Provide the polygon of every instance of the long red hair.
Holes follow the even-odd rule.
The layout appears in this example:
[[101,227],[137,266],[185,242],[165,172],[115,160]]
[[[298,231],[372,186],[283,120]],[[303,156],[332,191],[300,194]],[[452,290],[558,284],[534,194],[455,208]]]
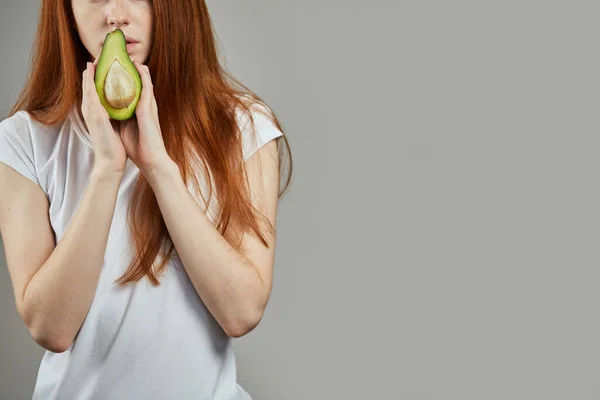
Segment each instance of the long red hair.
[[[281,125],[274,113],[261,98],[232,76],[220,65],[212,22],[204,0],[180,0],[173,2],[154,0],[154,36],[153,45],[147,64],[152,76],[162,133],[168,154],[178,165],[185,183],[192,182],[194,187],[200,191],[197,161],[209,187],[208,196],[199,191],[206,207],[215,194],[219,205],[213,224],[236,249],[240,248],[243,232],[253,231],[267,247],[264,229],[276,229],[251,205],[246,171],[242,160],[242,139],[236,114],[241,111],[253,127],[252,110],[262,110],[283,134],[278,143],[280,177],[285,172],[284,155],[288,159],[286,180],[280,180],[279,197],[283,195],[291,181],[292,165],[290,147]],[[40,11],[38,28],[33,48],[30,72],[26,83],[9,115],[25,109],[36,121],[49,125],[63,120],[75,105],[79,112],[82,96],[82,73],[90,56],[79,38],[69,0],[44,0]],[[120,286],[147,276],[154,285],[160,285],[158,277],[164,270],[173,252],[174,248],[153,191],[141,173],[133,190],[128,217],[128,222],[135,248],[134,257],[126,272],[116,281]],[[228,227],[234,221],[237,228],[235,234],[229,235]],[[159,255],[162,259],[155,268],[155,261]]]

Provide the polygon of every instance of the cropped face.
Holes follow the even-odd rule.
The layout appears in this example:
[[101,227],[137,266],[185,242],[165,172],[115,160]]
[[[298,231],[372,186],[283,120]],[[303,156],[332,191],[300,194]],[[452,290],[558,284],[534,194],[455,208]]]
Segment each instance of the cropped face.
[[153,9],[151,0],[70,0],[80,39],[90,54],[90,61],[94,61],[101,53],[103,43],[107,34],[117,29],[121,29],[125,34],[127,41],[127,48],[130,58],[144,65],[150,53],[153,29]]

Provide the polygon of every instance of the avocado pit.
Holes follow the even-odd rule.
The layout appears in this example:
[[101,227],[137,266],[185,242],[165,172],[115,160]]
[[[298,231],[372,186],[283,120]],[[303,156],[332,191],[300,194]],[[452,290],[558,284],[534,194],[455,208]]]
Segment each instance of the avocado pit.
[[118,59],[115,58],[107,73],[104,89],[106,101],[113,107],[119,109],[128,107],[134,100],[136,96],[136,87],[133,78],[120,63]]

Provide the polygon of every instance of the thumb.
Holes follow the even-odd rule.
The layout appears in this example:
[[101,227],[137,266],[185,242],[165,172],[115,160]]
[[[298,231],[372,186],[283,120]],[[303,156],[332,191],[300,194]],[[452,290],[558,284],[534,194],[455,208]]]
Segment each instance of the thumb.
[[110,120],[113,130],[114,133],[118,135],[122,128],[122,126],[121,121],[115,120],[111,118]]
[[121,122],[120,131],[120,133],[121,137],[126,136],[131,136],[137,134],[137,125],[136,120],[135,118],[131,118],[129,119]]

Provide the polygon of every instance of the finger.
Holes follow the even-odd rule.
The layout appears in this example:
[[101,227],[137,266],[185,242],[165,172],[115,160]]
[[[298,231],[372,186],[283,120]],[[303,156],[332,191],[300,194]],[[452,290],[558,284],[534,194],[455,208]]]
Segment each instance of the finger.
[[87,88],[87,95],[89,96],[88,100],[94,103],[99,100],[96,93],[95,88],[94,75],[95,77],[95,67],[92,63],[88,63],[88,67]]
[[92,81],[94,80],[95,76],[96,65],[93,63],[89,63],[90,77]]
[[94,67],[97,66],[100,56],[98,55],[94,61],[93,63]]
[[152,100],[152,107],[155,115],[158,119],[158,112],[156,99],[153,95]]
[[82,74],[82,87],[83,99],[84,105],[86,100],[87,94],[87,79],[89,68],[89,63],[86,64],[86,70],[85,68]]
[[[153,94],[153,86],[150,75],[148,67],[140,64],[136,61],[133,62],[140,74],[142,81],[142,94],[141,96],[146,98],[144,101],[150,100]],[[150,98],[147,97],[150,96]]]

